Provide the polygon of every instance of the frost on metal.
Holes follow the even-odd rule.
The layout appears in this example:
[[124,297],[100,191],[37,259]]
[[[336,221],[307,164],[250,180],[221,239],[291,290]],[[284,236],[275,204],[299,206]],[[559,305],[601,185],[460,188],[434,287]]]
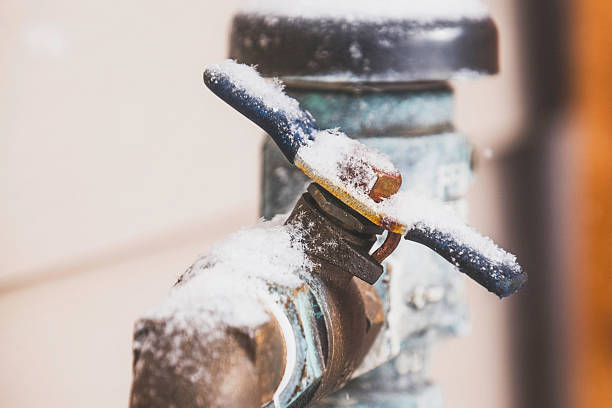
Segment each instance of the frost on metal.
[[[166,353],[156,357],[174,371],[195,382],[205,380],[201,376],[208,375],[202,367],[197,366],[198,350],[190,349],[185,353],[184,343],[196,338],[203,344],[211,344],[223,340],[226,328],[237,328],[247,332],[269,321],[271,317],[266,311],[266,303],[272,302],[268,297],[272,287],[296,288],[302,283],[303,275],[313,266],[305,254],[301,230],[292,225],[281,225],[280,216],[271,221],[262,222],[252,228],[235,233],[213,247],[196,261],[183,275],[163,303],[144,314],[135,327],[137,333],[153,322],[156,327],[163,327],[163,336],[145,335],[136,337],[134,343],[134,353]],[[134,368],[136,374],[140,368],[138,360]],[[162,348],[160,341],[167,342]]]
[[376,170],[395,174],[399,176],[399,172],[390,160],[388,156],[377,150],[368,147],[356,140],[350,138],[338,130],[325,130],[314,133],[314,139],[299,149],[298,156],[314,173],[317,178],[330,181],[336,185],[343,185],[352,190],[352,194],[361,194],[367,196],[374,186],[378,178],[378,174]]
[[288,119],[297,119],[304,112],[300,109],[298,101],[288,96],[284,92],[284,87],[279,80],[268,81],[262,78],[255,68],[245,64],[241,64],[229,59],[219,63],[207,66],[205,69],[213,74],[213,80],[217,77],[223,76],[228,78],[236,90],[243,91],[249,96],[264,103],[267,108],[274,112],[282,110],[288,115]]
[[474,249],[496,263],[503,264],[512,264],[516,262],[516,257],[497,246],[490,238],[482,236],[475,230],[464,223],[452,208],[425,196],[411,191],[405,191],[397,194],[381,204],[381,211],[399,221],[409,229],[436,230],[451,236],[460,244]]
[[470,19],[483,19],[489,16],[488,8],[478,0],[382,0],[378,1],[364,0],[340,0],[336,1],[318,0],[298,0],[294,1],[276,0],[251,0],[247,5],[243,7],[243,11],[251,13],[258,13],[273,16],[284,16],[314,19],[330,18],[347,20],[378,21],[403,19],[407,18],[424,21],[447,19],[447,20]]
[[399,172],[387,156],[350,138],[337,129],[319,130],[310,114],[301,109],[297,100],[287,96],[278,82],[271,83],[260,76],[254,68],[229,60],[220,64],[207,67],[205,71],[205,82],[216,94],[268,132],[279,146],[288,159],[327,189],[335,189],[334,194],[338,191],[353,197],[357,191],[367,197],[381,173],[393,174],[399,178]]
[[301,231],[292,225],[281,225],[278,217],[271,221],[258,223],[255,227],[237,232],[222,242],[217,244],[195,262],[185,273],[162,304],[145,315],[145,318],[163,319],[172,316],[176,325],[182,322],[175,317],[200,315],[206,321],[206,325],[219,323],[235,327],[254,327],[268,320],[267,315],[260,311],[242,307],[241,302],[251,304],[253,299],[258,299],[266,294],[270,285],[274,285],[294,288],[300,286],[302,273],[313,266],[304,253],[304,244],[301,239]]
[[[206,69],[207,78],[214,83],[219,76],[223,79],[212,89],[220,96],[268,131],[278,144],[285,147],[288,159],[315,181],[369,219],[396,232],[416,234],[420,231],[421,237],[417,241],[429,246],[434,245],[447,252],[455,250],[442,242],[450,239],[460,251],[457,255],[442,255],[458,266],[463,262],[471,271],[473,266],[494,269],[497,265],[505,267],[500,276],[521,272],[514,257],[462,222],[458,216],[443,205],[421,194],[408,190],[399,193],[377,204],[369,195],[382,173],[391,174],[399,178],[399,172],[388,156],[349,137],[337,129],[319,130],[312,120],[301,120],[311,116],[302,110],[296,100],[287,96],[280,85],[266,81],[253,68],[230,61]],[[262,107],[266,108],[263,115],[251,115]],[[292,139],[289,145],[285,144],[287,138]],[[508,284],[500,281],[501,286]]]

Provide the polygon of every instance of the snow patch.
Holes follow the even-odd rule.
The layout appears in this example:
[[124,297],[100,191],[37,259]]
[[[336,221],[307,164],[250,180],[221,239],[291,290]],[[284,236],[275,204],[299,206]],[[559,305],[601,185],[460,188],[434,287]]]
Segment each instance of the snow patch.
[[[276,16],[300,17],[312,19],[329,18],[340,19],[350,21],[412,20],[427,21],[439,20],[484,19],[489,16],[488,8],[478,0],[381,0],[377,1],[367,0],[338,0],[334,1],[322,0],[250,0],[240,11]],[[275,21],[272,16],[271,22]]]
[[396,194],[378,205],[379,213],[384,214],[401,223],[409,229],[437,230],[441,233],[450,235],[460,244],[466,247],[473,248],[494,263],[502,265],[512,265],[516,263],[516,257],[499,247],[489,238],[482,235],[474,229],[463,222],[458,214],[449,206],[420,194],[409,191],[404,191]]
[[316,175],[337,185],[345,185],[353,194],[362,194],[367,196],[374,186],[378,178],[377,171],[399,175],[399,172],[387,155],[375,149],[366,146],[336,129],[313,132],[314,139],[299,149],[298,154],[302,161],[315,171]]
[[255,68],[245,64],[240,64],[233,60],[228,59],[217,64],[210,65],[205,68],[211,75],[212,81],[217,81],[221,79],[228,79],[236,89],[245,93],[249,96],[264,103],[267,108],[274,112],[283,111],[287,114],[288,119],[296,119],[301,117],[305,113],[300,109],[298,101],[288,96],[284,92],[284,85],[279,81],[275,79],[269,80],[262,78]]
[[304,253],[304,244],[301,230],[292,225],[280,225],[280,216],[271,221],[259,223],[256,227],[239,231],[224,241],[214,246],[191,266],[161,305],[144,315],[144,319],[166,320],[176,327],[167,330],[182,329],[189,331],[197,318],[196,327],[212,331],[221,325],[226,326],[252,328],[270,320],[264,307],[257,308],[252,306],[262,302],[262,297],[269,293],[270,287],[275,285],[293,288],[300,286],[300,275],[313,266]]

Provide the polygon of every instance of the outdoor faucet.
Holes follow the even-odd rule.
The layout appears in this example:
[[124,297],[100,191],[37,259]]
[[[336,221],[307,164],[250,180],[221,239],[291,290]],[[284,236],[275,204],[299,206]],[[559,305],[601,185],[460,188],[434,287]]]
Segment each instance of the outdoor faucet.
[[[300,109],[298,102],[284,94],[278,85],[266,82],[253,68],[228,61],[208,68],[204,74],[205,83],[213,92],[268,132],[288,159],[315,181],[297,203],[284,225],[291,228],[292,240],[299,241],[306,261],[296,276],[300,281],[294,288],[275,283],[279,277],[262,270],[236,278],[262,279],[265,283],[249,302],[232,304],[231,293],[212,293],[214,297],[229,295],[220,309],[207,305],[206,293],[196,293],[199,285],[213,284],[212,280],[230,280],[224,289],[231,289],[233,276],[215,275],[215,268],[228,261],[211,256],[183,275],[166,304],[139,322],[135,336],[134,382],[131,407],[176,406],[255,406],[301,407],[316,401],[345,385],[354,375],[386,322],[381,299],[373,285],[383,273],[381,262],[395,250],[401,236],[428,246],[486,288],[501,297],[510,295],[525,284],[526,276],[513,257],[458,220],[449,220],[450,214],[430,200],[414,207],[420,196],[398,194],[402,176],[386,156],[351,139],[337,130],[320,130],[309,113]],[[242,310],[233,310],[230,314],[248,314],[258,310],[268,318],[261,322],[232,324],[234,317],[223,319],[216,325],[199,325],[202,314],[216,320],[229,310],[246,307]],[[388,235],[381,247],[370,255],[370,250],[386,229]],[[193,302],[194,293],[202,297]],[[255,254],[265,249],[254,247]],[[272,248],[272,254],[284,248]]]
[[[439,408],[442,404],[436,389],[424,377],[422,364],[405,363],[411,359],[424,359],[432,340],[458,330],[464,318],[458,270],[501,298],[513,294],[526,283],[527,276],[514,257],[466,225],[457,209],[471,176],[471,146],[452,126],[452,89],[446,81],[463,76],[490,74],[497,71],[497,33],[494,23],[479,7],[463,14],[421,18],[398,16],[381,20],[357,17],[349,20],[332,15],[299,16],[247,11],[234,17],[230,57],[256,66],[266,77],[280,77],[287,86],[261,78],[255,69],[229,60],[206,68],[203,80],[212,91],[270,135],[265,144],[262,215],[271,220],[237,233],[215,246],[183,274],[165,301],[137,321],[134,337],[134,375],[130,407],[304,407],[308,406],[397,407]],[[333,392],[343,388],[350,391],[345,396]]]

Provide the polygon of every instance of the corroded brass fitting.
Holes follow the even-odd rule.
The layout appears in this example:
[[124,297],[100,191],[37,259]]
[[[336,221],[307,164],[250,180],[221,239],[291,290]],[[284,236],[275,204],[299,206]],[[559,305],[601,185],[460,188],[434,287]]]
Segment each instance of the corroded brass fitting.
[[[297,227],[303,233],[304,251],[315,267],[304,273],[303,283],[297,288],[275,287],[268,303],[252,302],[250,310],[263,309],[270,317],[270,321],[255,328],[227,327],[212,335],[194,323],[199,319],[186,319],[181,314],[163,319],[148,318],[137,322],[134,340],[134,379],[130,404],[131,408],[180,407],[258,407],[265,406],[302,407],[327,395],[343,386],[350,379],[370,348],[384,323],[382,304],[375,289],[369,284],[377,280],[384,269],[368,254],[382,230],[316,185],[312,184],[298,202],[286,222]],[[179,280],[179,285],[189,285],[189,273]],[[237,306],[227,303],[228,310]]]

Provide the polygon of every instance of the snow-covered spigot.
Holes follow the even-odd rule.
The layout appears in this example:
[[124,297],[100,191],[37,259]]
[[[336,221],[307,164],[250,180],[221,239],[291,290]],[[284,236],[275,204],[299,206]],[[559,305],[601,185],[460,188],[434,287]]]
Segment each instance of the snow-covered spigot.
[[375,224],[389,231],[384,254],[388,255],[397,244],[399,235],[429,247],[464,273],[490,291],[502,298],[512,294],[525,285],[528,276],[518,264],[514,255],[508,253],[464,223],[451,211],[441,204],[409,191],[397,193],[401,184],[401,174],[387,156],[348,137],[338,129],[319,129],[309,113],[302,110],[296,100],[286,95],[278,82],[268,82],[260,76],[254,68],[229,60],[210,66],[204,71],[204,82],[214,93],[268,133],[277,144],[287,159],[313,180],[344,203]]
[[[262,0],[233,17],[229,57],[255,66],[266,78],[281,77],[289,94],[301,104],[283,94],[282,84],[262,80],[252,68],[227,62],[206,69],[205,81],[217,94],[272,135],[264,142],[262,214],[268,221],[238,232],[213,247],[185,272],[163,303],[142,316],[136,326],[134,342],[134,378],[131,408],[198,407],[292,408],[311,406],[441,406],[435,384],[426,379],[424,359],[431,345],[444,336],[461,332],[466,320],[462,293],[463,280],[451,263],[499,295],[507,296],[526,280],[514,258],[466,226],[448,206],[459,209],[472,177],[470,158],[473,151],[468,139],[452,125],[452,80],[497,73],[497,27],[478,0],[384,1],[385,5],[365,0],[334,2],[312,0],[291,2]],[[394,252],[402,237],[425,244],[449,260],[451,265],[424,246],[408,242]],[[386,228],[386,242],[373,252],[376,242],[382,242]],[[343,132],[362,143],[348,141]]]

